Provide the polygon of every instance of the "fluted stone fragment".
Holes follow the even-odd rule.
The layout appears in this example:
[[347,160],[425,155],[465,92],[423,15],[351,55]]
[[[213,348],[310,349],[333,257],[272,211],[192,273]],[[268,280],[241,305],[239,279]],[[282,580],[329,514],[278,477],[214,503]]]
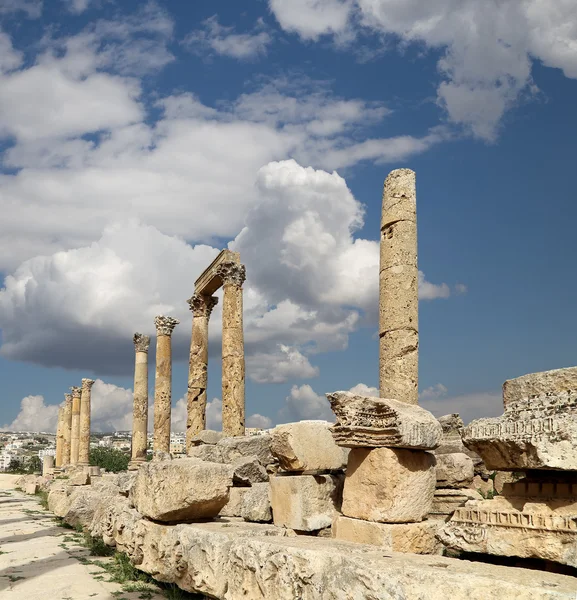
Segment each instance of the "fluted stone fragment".
[[146,461],[147,445],[148,411],[148,353],[150,342],[150,336],[138,333],[135,333],[133,339],[135,351],[134,391],[133,404],[133,420],[132,443],[131,459],[130,468],[136,468],[141,464]]
[[95,381],[91,379],[82,379],[80,412],[80,429],[79,452],[78,464],[84,466],[89,466],[91,418],[91,389]]
[[71,387],[72,399],[71,437],[71,450],[70,465],[77,465],[79,460],[80,430],[81,393],[81,388],[77,386]]

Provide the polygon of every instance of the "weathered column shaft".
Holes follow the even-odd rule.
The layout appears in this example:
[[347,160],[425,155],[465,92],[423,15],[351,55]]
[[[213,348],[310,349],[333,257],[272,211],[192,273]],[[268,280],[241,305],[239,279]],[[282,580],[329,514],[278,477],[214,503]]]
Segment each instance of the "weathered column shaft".
[[65,394],[65,401],[63,415],[63,427],[62,434],[63,432],[62,455],[62,466],[66,466],[70,464],[71,450],[71,438],[72,404],[72,394]]
[[81,390],[81,388],[76,386],[70,388],[72,392],[72,407],[71,430],[71,448],[70,465],[78,465],[79,455],[80,429]]
[[150,337],[142,334],[136,333],[133,339],[135,347],[134,395],[133,402],[133,422],[132,441],[131,464],[133,466],[146,461],[147,447],[148,411],[148,352],[150,341]]
[[208,364],[208,345],[209,321],[211,313],[218,300],[214,297],[195,294],[188,301],[193,317],[187,395],[187,415],[186,438],[186,448],[188,452],[192,446],[192,438],[206,427],[207,382]]
[[245,266],[234,263],[224,263],[219,267],[224,289],[222,319],[222,413],[223,433],[228,436],[245,435],[245,370],[243,324],[243,298],[242,285],[245,279]]
[[91,421],[91,390],[92,386],[96,381],[84,378],[82,381],[80,415],[80,430],[79,453],[78,464],[85,466],[89,466],[90,439]]
[[62,465],[63,444],[64,426],[64,407],[61,406],[58,411],[58,415],[56,435],[56,443],[55,462],[54,466],[59,469]]
[[171,388],[172,366],[171,339],[172,332],[175,326],[179,321],[170,317],[158,316],[154,319],[157,331],[155,388],[154,403],[154,453],[170,453],[171,408]]
[[418,282],[415,172],[408,169],[399,169],[391,172],[384,182],[381,227],[380,250],[380,314],[379,325],[380,347],[380,396],[418,405]]

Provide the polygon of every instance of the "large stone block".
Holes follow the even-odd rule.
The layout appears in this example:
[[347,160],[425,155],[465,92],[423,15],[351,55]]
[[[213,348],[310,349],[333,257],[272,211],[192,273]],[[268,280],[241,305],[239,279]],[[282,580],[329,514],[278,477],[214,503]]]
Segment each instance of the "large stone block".
[[425,451],[388,448],[376,448],[372,449],[354,448],[349,455],[343,492],[342,513],[346,516],[354,518],[387,523],[400,523],[422,521],[431,509],[436,481],[434,455]]
[[271,446],[272,454],[278,459],[281,470],[301,472],[306,471],[321,471],[342,469],[346,464],[346,453],[342,448],[336,445],[330,430],[331,423],[318,420],[309,420],[277,426],[271,432],[272,441]]
[[280,527],[285,527],[300,531],[317,531],[330,526],[340,507],[342,490],[342,478],[334,475],[299,475],[297,476],[280,476],[272,477],[270,481],[272,507],[274,524]]
[[209,430],[203,430],[193,436],[190,443],[194,446],[203,445],[214,445],[218,443],[222,438],[223,440],[224,435],[221,431]]
[[271,436],[265,433],[251,436],[239,436],[222,438],[219,442],[213,445],[205,444],[191,447],[188,452],[188,456],[211,462],[231,464],[239,458],[256,456],[261,464],[265,467],[276,462],[271,452]]
[[266,470],[256,456],[250,456],[237,458],[232,464],[234,470],[233,477],[235,484],[247,486],[258,483],[267,482],[269,478],[269,476]]
[[503,400],[505,408],[511,403],[522,401],[526,401],[530,404],[532,399],[544,396],[555,396],[569,391],[573,392],[577,392],[577,367],[566,368],[528,374],[517,378],[505,381],[503,385]]
[[339,515],[334,519],[332,527],[332,537],[338,540],[381,546],[386,551],[421,554],[439,554],[442,550],[442,546],[436,538],[436,534],[441,524],[437,521],[424,521],[416,523],[403,523],[387,524],[355,519]]
[[474,466],[473,461],[470,457],[463,453],[455,453],[451,454],[436,455],[436,472],[437,486],[443,488],[462,488],[470,487],[473,481],[474,473]]
[[229,489],[232,485],[232,466],[205,462],[192,458],[184,458],[170,461],[153,461],[140,467],[135,482],[130,491],[130,499],[135,508],[145,516],[158,521],[170,522],[212,517],[216,516],[226,503],[229,496]]
[[248,490],[242,497],[240,515],[245,521],[252,522],[260,522],[264,523],[272,521],[272,515],[270,487],[269,483],[255,483],[249,488],[244,488]]
[[440,444],[442,437],[442,426],[432,414],[419,406],[395,400],[362,396],[349,392],[340,392],[326,394],[332,409],[336,416],[336,424],[330,428],[337,444],[346,447],[365,447],[369,448],[386,447],[417,449],[434,449]]

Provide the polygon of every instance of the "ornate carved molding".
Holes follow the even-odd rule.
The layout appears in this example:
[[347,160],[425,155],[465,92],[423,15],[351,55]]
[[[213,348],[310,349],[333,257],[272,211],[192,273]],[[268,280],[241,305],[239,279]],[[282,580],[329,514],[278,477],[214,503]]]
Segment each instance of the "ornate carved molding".
[[195,293],[187,302],[191,311],[192,311],[194,317],[205,317],[210,318],[212,311],[218,302],[218,298],[213,296],[207,296]]
[[85,391],[90,391],[92,386],[95,382],[95,380],[90,379],[86,378],[82,378],[82,390]]
[[156,316],[154,320],[158,336],[164,335],[165,336],[171,336],[174,329],[176,325],[180,323],[180,321],[174,318],[169,316],[160,315]]
[[135,352],[148,352],[150,343],[150,336],[143,334],[139,333],[135,333],[133,337],[133,341],[135,348]]
[[246,278],[246,269],[244,265],[231,262],[226,262],[219,265],[216,272],[221,279],[224,285],[234,285],[241,288]]
[[71,387],[70,388],[71,392],[71,396],[74,398],[79,398],[81,395],[81,387],[77,386],[73,386]]

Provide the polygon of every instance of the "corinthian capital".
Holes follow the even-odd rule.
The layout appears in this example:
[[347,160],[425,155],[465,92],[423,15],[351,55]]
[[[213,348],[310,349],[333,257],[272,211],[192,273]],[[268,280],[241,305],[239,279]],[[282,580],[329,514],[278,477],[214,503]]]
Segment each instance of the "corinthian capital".
[[224,285],[234,285],[241,288],[246,278],[246,270],[244,265],[239,264],[232,262],[224,262],[217,267],[216,273],[221,279]]
[[71,392],[71,396],[74,398],[79,398],[81,395],[81,387],[77,386],[73,386],[71,387],[70,388]]
[[65,397],[65,401],[66,405],[71,405],[72,401],[72,394],[68,393],[65,393],[64,395]]
[[85,391],[90,391],[92,386],[95,382],[95,380],[90,379],[86,378],[82,378],[82,390]]
[[160,315],[161,316],[156,316],[154,321],[157,331],[157,335],[171,336],[175,326],[181,322],[173,317]]
[[194,317],[201,317],[205,316],[209,319],[213,309],[218,304],[218,298],[213,296],[207,296],[195,293],[187,302]]
[[150,336],[138,333],[135,333],[133,337],[133,341],[135,348],[135,352],[148,352],[150,343]]

